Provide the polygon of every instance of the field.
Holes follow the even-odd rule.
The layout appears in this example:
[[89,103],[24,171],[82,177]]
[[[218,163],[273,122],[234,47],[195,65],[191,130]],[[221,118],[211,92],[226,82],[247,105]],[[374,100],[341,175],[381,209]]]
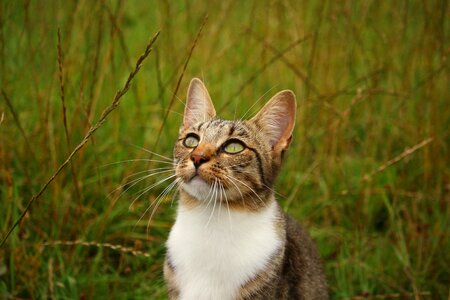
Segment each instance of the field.
[[[167,299],[162,275],[163,247],[176,211],[176,194],[166,195],[149,223],[154,201],[171,181],[160,182],[170,173],[149,174],[148,170],[164,167],[161,155],[170,157],[182,118],[186,89],[192,76],[203,79],[222,118],[250,117],[278,90],[291,89],[297,94],[298,107],[295,134],[276,185],[282,207],[307,226],[322,255],[333,299],[450,299],[450,102],[449,59],[450,10],[448,1],[289,1],[49,1],[16,0],[0,2],[0,240],[4,238],[23,212],[27,212],[0,249],[0,299]],[[149,52],[145,48],[160,31]],[[143,194],[145,188],[158,183],[154,188]],[[143,64],[135,70],[138,59]]]

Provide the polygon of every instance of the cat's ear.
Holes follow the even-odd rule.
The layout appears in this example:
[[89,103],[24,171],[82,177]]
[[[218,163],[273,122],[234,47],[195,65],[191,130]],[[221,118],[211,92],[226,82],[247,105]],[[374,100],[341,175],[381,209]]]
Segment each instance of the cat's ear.
[[292,132],[295,124],[296,104],[295,94],[289,90],[285,90],[278,93],[270,99],[268,103],[260,110],[256,116],[251,119],[251,121],[256,123],[257,127],[261,129],[265,136],[269,141],[274,151],[278,152],[287,149],[292,139]]
[[193,78],[190,83],[187,94],[186,106],[185,107],[183,124],[184,128],[188,128],[188,127],[200,122],[209,120],[216,116],[216,112],[208,92],[205,86],[201,80],[197,78]]

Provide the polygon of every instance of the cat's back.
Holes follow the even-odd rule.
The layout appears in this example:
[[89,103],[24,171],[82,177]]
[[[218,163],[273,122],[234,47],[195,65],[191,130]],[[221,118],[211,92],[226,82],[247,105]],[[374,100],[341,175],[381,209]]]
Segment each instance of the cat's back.
[[288,215],[285,215],[286,225],[286,243],[285,254],[283,262],[282,281],[281,285],[284,286],[279,290],[283,293],[279,299],[328,299],[328,295],[326,281],[321,261],[317,250],[313,242],[303,227],[298,222]]

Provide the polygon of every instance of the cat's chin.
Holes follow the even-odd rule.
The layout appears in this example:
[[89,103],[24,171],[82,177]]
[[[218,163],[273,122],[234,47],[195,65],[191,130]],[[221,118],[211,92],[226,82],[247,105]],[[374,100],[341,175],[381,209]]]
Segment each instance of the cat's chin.
[[201,177],[197,175],[187,182],[184,182],[182,185],[183,190],[191,196],[195,198],[200,201],[207,201],[208,195],[209,197],[212,193],[212,189],[211,185],[201,178]]

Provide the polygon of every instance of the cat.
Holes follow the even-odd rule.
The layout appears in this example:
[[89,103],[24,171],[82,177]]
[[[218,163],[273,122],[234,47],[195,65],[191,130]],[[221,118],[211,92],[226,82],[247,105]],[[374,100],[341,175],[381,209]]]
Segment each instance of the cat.
[[201,80],[194,78],[189,85],[183,121],[174,149],[175,174],[180,182],[179,200],[176,219],[166,243],[167,251],[164,267],[164,275],[170,299],[191,300],[266,299],[328,299],[327,286],[322,266],[315,246],[303,228],[293,219],[284,213],[275,199],[273,186],[281,165],[283,154],[290,144],[295,121],[296,104],[294,92],[287,90],[279,92],[251,119],[231,121],[218,118],[206,87]]

